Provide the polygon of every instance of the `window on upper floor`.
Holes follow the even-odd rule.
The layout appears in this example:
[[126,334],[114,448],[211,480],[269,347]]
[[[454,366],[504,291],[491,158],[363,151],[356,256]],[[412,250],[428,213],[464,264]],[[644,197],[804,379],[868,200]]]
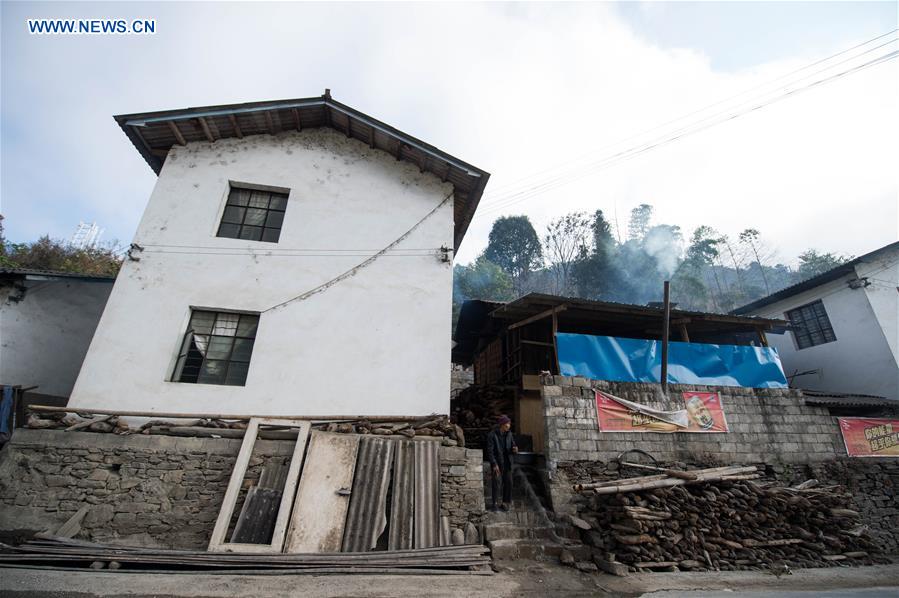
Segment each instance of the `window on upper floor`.
[[803,349],[835,341],[837,340],[822,301],[818,300],[786,312],[787,317],[793,326],[793,333],[798,349]]
[[278,242],[287,204],[288,193],[244,188],[231,185],[228,199],[218,231],[217,236],[255,241]]
[[172,381],[190,383],[230,385],[245,385],[259,319],[259,315],[203,310],[192,310],[190,322],[183,338]]

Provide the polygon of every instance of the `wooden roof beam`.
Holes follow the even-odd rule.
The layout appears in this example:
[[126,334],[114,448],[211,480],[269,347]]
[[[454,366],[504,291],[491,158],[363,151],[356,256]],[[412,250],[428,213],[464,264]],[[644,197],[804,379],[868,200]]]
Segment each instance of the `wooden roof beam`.
[[243,134],[241,129],[234,114],[229,114],[228,117],[237,137],[241,139],[243,138]]
[[215,140],[210,129],[206,120],[204,117],[198,117],[198,120],[202,130],[203,130],[204,134],[209,142],[214,142]]
[[368,141],[370,148],[374,148],[375,146],[375,139],[374,137],[375,133],[375,129],[373,126],[369,126]]
[[272,116],[270,111],[265,111],[264,113],[268,130],[269,133],[273,135],[276,133],[274,124]]
[[186,141],[183,135],[178,128],[177,125],[174,121],[167,121],[168,126],[178,143],[182,146],[186,146]]
[[530,317],[510,325],[507,330],[512,330],[532,323],[545,318],[553,316],[563,311],[568,307],[564,304],[562,304]]
[[293,108],[292,111],[293,115],[295,119],[296,129],[298,132],[302,130],[302,127],[299,112],[297,108]]

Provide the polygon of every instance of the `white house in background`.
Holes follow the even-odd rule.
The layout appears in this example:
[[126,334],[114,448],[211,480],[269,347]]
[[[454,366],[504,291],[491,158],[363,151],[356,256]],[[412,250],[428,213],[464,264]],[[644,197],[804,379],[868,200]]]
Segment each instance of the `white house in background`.
[[452,262],[489,177],[487,173],[332,99],[327,91],[323,97],[198,108],[117,116],[116,121],[159,176],[74,388],[69,405],[160,412],[271,415],[380,415],[445,413],[449,412]]
[[732,313],[790,320],[793,329],[788,334],[769,336],[769,343],[778,349],[787,378],[792,378],[791,386],[816,391],[866,394],[899,400],[899,241],[852,260],[836,268],[737,309]]
[[0,384],[25,387],[37,387],[25,394],[26,403],[65,405],[69,397],[92,338],[113,286],[114,276],[98,276],[28,269],[4,268],[0,271]]

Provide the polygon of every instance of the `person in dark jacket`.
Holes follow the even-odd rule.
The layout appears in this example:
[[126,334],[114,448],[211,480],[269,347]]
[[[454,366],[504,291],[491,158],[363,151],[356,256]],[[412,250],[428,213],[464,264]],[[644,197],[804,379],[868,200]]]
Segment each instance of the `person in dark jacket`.
[[512,491],[512,465],[513,455],[518,453],[518,448],[514,440],[511,430],[511,420],[507,415],[503,415],[497,419],[497,425],[487,436],[487,454],[492,472],[492,511],[496,511],[501,485],[502,491],[502,503],[499,508],[505,511],[509,510]]

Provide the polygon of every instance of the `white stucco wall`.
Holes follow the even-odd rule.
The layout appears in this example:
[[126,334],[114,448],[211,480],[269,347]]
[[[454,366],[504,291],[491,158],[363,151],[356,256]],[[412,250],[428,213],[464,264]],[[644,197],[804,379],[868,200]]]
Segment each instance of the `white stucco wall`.
[[112,288],[112,281],[82,281],[75,279],[24,281],[26,289],[23,299],[18,302],[8,301],[9,293],[18,294],[16,290],[7,288],[0,291],[0,384],[38,386],[33,393],[63,397],[69,396]]
[[[262,314],[245,387],[169,382],[191,307],[258,312],[310,290],[348,270],[401,236],[452,192],[452,186],[406,162],[327,129],[176,146],[165,163],[134,239],[144,249],[139,262],[125,261],[70,400],[75,405],[152,411],[286,415],[353,415],[448,413],[452,266],[438,259],[436,248],[453,246],[452,198],[392,252],[349,278],[310,298]],[[229,180],[291,189],[279,242],[274,244],[215,237],[229,190]],[[357,255],[335,257],[322,251],[359,250]]]
[[793,373],[818,369],[818,373],[795,378],[791,386],[812,390],[868,394],[899,400],[899,367],[882,328],[890,324],[878,321],[866,289],[849,289],[847,282],[857,277],[853,273],[842,278],[761,308],[750,315],[788,319],[785,312],[820,299],[823,303],[837,340],[833,342],[798,350],[792,332],[781,335],[768,334],[769,343],[777,348],[788,379]]
[[881,254],[876,259],[857,265],[855,269],[859,278],[868,278],[869,286],[865,287],[865,292],[893,356],[894,361],[899,365],[899,249]]

